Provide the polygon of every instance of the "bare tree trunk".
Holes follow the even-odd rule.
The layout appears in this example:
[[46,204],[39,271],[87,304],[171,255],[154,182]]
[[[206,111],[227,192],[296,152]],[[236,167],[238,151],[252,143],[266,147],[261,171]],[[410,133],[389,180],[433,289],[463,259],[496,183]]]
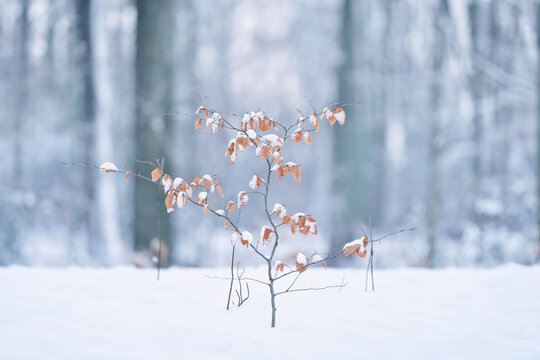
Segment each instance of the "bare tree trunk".
[[[197,86],[194,70],[196,60],[192,52],[197,46],[197,32],[199,19],[196,13],[194,0],[185,0],[174,3],[175,21],[174,31],[176,35],[173,45],[174,50],[175,68],[173,81],[174,85],[174,107],[183,112],[189,109],[195,109],[200,105],[194,91]],[[198,170],[196,165],[199,161],[198,152],[194,151],[198,144],[196,136],[184,136],[193,130],[193,122],[182,119],[171,124],[173,128],[170,133],[173,138],[182,138],[181,143],[173,139],[175,154],[174,158],[167,158],[168,167],[171,171],[180,172],[187,177],[194,178]],[[181,216],[171,217],[171,234],[170,241],[175,244],[175,250],[172,254],[172,261],[179,265],[186,266],[194,266],[201,265],[204,251],[197,251],[197,258],[184,257],[184,246],[195,246],[189,243],[193,237],[189,235],[193,230],[192,226],[193,218],[186,213]],[[205,245],[201,242],[200,246]]]
[[[361,166],[357,146],[359,140],[357,136],[359,124],[358,109],[354,105],[346,110],[348,119],[346,127],[337,126],[333,135],[334,156],[333,188],[338,190],[340,195],[334,205],[332,240],[332,253],[341,251],[343,244],[354,236],[353,224],[358,220],[362,205],[359,193],[361,186],[359,182]],[[345,56],[339,75],[339,101],[354,102],[357,94],[355,84],[354,59],[354,47],[355,37],[353,13],[353,1],[345,0],[342,12],[343,19],[342,40],[342,46]]]
[[23,0],[19,23],[20,25],[19,29],[20,35],[17,51],[17,89],[18,93],[16,103],[16,110],[17,118],[15,119],[14,138],[14,166],[13,173],[15,186],[19,185],[23,176],[23,158],[22,153],[23,143],[23,124],[26,114],[28,91],[27,87],[28,53],[27,49],[28,43],[28,0]]
[[[537,79],[537,142],[537,207],[537,227],[538,241],[537,245],[536,262],[540,261],[540,62],[539,60]],[[537,23],[537,48],[539,59],[540,57],[540,2],[537,8],[536,25]]]
[[[95,106],[94,93],[92,57],[91,24],[91,19],[90,0],[77,0],[75,3],[76,21],[75,25],[76,33],[76,45],[84,49],[77,54],[80,54],[76,60],[78,68],[82,75],[82,87],[79,91],[76,100],[76,115],[82,124],[82,131],[81,135],[84,158],[84,162],[88,164],[95,164],[96,160],[94,157],[94,134],[95,130],[94,121]],[[85,207],[82,214],[88,236],[88,253],[95,258],[98,254],[98,250],[96,242],[97,236],[98,220],[94,211],[96,198],[95,177],[95,170],[89,167],[84,169],[84,179],[82,184],[86,199],[90,205]]]
[[434,13],[434,23],[435,31],[433,55],[432,80],[430,101],[432,118],[429,127],[429,174],[426,213],[427,241],[429,249],[426,261],[426,265],[431,267],[436,266],[438,226],[439,216],[440,193],[439,182],[439,165],[442,146],[440,138],[440,131],[441,102],[443,89],[442,84],[442,73],[445,54],[446,42],[445,26],[447,25],[449,14],[449,6],[447,0],[439,0],[438,9]]
[[271,315],[272,313],[271,322],[271,327],[274,328],[276,323],[276,310],[275,297],[276,297],[274,289],[274,280],[271,275],[271,271],[272,271],[270,263],[269,262],[268,269],[268,274],[270,281],[269,289],[271,298]]
[[[13,158],[13,168],[11,171],[10,181],[15,191],[23,191],[25,184],[23,151],[24,133],[24,124],[27,117],[27,99],[29,95],[28,82],[28,28],[29,24],[28,15],[28,11],[29,5],[28,0],[23,0],[22,5],[21,12],[15,26],[18,37],[15,37],[16,45],[14,47],[16,64],[14,67],[16,81],[11,85],[15,94],[11,117],[11,121],[13,121],[13,150],[12,154]],[[8,218],[7,223],[3,227],[4,236],[0,237],[0,264],[3,258],[8,259],[18,259],[19,253],[20,232],[23,224],[19,222],[20,215],[19,213],[22,209],[19,205],[10,209],[10,214],[3,215],[4,218]],[[5,238],[6,244],[2,244]],[[9,219],[12,215],[14,219]]]
[[[479,230],[479,255],[477,260],[482,263],[484,254],[483,226],[483,222],[477,205],[481,195],[482,171],[481,167],[482,157],[482,148],[483,130],[481,106],[481,92],[482,86],[481,81],[482,77],[477,69],[473,66],[473,73],[470,79],[470,85],[472,94],[473,108],[473,131],[472,138],[474,146],[473,154],[472,169],[473,175],[471,213],[472,218]],[[476,0],[472,0],[469,6],[469,16],[471,43],[471,61],[474,62],[475,54],[479,52],[479,23],[478,18],[479,6]]]
[[[172,35],[173,11],[172,0],[154,1],[138,0],[137,5],[138,15],[136,65],[137,121],[136,130],[136,157],[140,160],[150,161],[167,157],[165,142],[170,125],[170,120],[164,114],[171,109],[172,80]],[[160,224],[161,240],[165,242],[170,250],[169,233],[169,220],[166,213],[160,205],[157,211],[156,206],[162,202],[161,192],[156,187],[141,181],[137,181],[135,187],[135,243],[137,247],[147,247],[158,232],[156,228]],[[151,169],[145,164],[137,163],[136,171],[142,173],[149,173]],[[169,259],[161,259],[166,263]]]

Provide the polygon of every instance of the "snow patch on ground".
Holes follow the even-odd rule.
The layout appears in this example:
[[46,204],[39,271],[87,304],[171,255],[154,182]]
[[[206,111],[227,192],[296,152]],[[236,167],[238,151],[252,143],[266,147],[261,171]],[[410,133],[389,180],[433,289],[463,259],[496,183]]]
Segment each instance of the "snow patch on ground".
[[[357,359],[540,359],[540,267],[509,266],[493,269],[450,269],[433,271],[417,269],[375,271],[376,293],[364,292],[364,270],[308,269],[297,283],[297,287],[318,286],[341,282],[343,275],[349,284],[339,292],[335,289],[288,294],[277,298],[277,329],[270,329],[270,306],[266,286],[255,283],[250,284],[251,298],[241,307],[225,311],[228,281],[209,278],[205,275],[227,276],[228,270],[175,268],[162,271],[160,281],[156,281],[156,271],[130,268],[97,269],[79,268],[37,268],[9,267],[0,269],[0,359],[116,359],[299,359],[348,358]],[[264,276],[264,268],[248,268],[247,276]]]

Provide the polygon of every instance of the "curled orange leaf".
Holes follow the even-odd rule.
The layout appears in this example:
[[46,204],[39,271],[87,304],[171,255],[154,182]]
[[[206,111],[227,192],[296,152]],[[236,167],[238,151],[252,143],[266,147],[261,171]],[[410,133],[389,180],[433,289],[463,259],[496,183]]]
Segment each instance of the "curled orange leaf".
[[301,273],[307,270],[308,264],[307,258],[306,257],[303,253],[299,252],[297,255],[296,260],[296,269]]
[[343,108],[339,107],[335,109],[334,116],[337,122],[342,126],[343,126],[346,120],[346,114]]
[[311,136],[309,131],[305,131],[303,135],[304,141],[309,145],[313,144],[312,143]]
[[213,185],[212,177],[209,175],[204,175],[200,181],[201,185],[207,189],[211,189]]
[[253,175],[253,176],[248,185],[249,185],[250,188],[254,190],[258,188],[262,183],[263,182],[261,178],[259,176],[255,175]]
[[153,182],[157,182],[160,178],[162,174],[162,172],[160,168],[155,168],[151,173],[151,177]]
[[215,188],[216,190],[220,195],[223,200],[223,192],[219,182],[218,181],[217,177],[214,177]]
[[241,191],[238,195],[238,208],[239,210],[246,205],[249,199],[249,198],[246,192],[245,191]]
[[348,243],[344,245],[343,251],[346,256],[353,255],[357,255],[362,258],[366,258],[365,257],[367,253],[367,247],[369,243],[369,240],[367,236],[364,236],[361,238]]
[[302,133],[302,129],[297,129],[291,136],[293,142],[297,142],[298,143],[302,141],[303,137]]
[[310,123],[313,127],[315,131],[318,131],[319,127],[319,120],[317,114],[315,110],[313,110],[311,116],[310,114],[309,121]]
[[229,212],[233,212],[235,209],[235,203],[232,201],[228,201],[227,207],[227,211]]
[[241,234],[241,239],[240,237],[241,244],[247,247],[249,247],[249,245],[253,240],[253,238],[252,234],[248,231],[243,231]]
[[169,191],[169,192],[165,199],[165,203],[167,211],[167,213],[173,212],[174,210],[174,206],[173,195],[174,191]]
[[260,238],[263,244],[267,244],[276,239],[275,233],[274,230],[265,225],[261,228],[260,237]]

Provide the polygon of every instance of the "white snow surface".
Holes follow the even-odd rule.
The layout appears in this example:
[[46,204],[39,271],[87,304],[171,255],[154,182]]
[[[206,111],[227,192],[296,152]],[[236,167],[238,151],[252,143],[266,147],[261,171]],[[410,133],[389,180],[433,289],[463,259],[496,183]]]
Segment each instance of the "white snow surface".
[[[161,271],[161,280],[156,281],[156,270],[128,268],[95,269],[87,268],[34,268],[16,267],[0,268],[0,360],[35,359],[126,360],[153,359],[298,359],[299,354],[306,359],[540,359],[540,266],[530,267],[508,265],[493,269],[450,269],[433,271],[420,269],[375,270],[376,292],[364,292],[364,269],[342,270],[311,267],[299,278],[295,287],[321,286],[340,283],[344,275],[348,285],[342,289],[291,293],[277,297],[277,329],[270,328],[270,305],[266,285],[250,283],[250,299],[242,306],[225,310],[228,280],[210,279],[206,275],[228,276],[229,269],[196,269],[174,268]],[[264,278],[265,268],[246,268],[246,276]]]

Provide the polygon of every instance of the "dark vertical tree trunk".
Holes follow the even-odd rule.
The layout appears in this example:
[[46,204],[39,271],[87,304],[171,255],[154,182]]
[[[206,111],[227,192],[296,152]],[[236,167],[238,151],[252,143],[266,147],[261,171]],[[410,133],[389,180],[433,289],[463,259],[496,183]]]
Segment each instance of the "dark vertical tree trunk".
[[[91,165],[95,163],[94,155],[94,109],[95,105],[94,96],[94,87],[92,73],[92,53],[90,0],[75,0],[76,24],[76,46],[80,47],[80,51],[77,52],[78,56],[76,60],[78,68],[81,73],[82,83],[82,87],[79,91],[76,100],[76,116],[82,124],[82,131],[81,135],[84,154],[84,161]],[[97,218],[93,211],[95,202],[96,193],[95,182],[95,169],[89,167],[84,169],[84,173],[83,187],[86,199],[88,203],[93,205],[85,207],[83,217],[85,220],[87,233],[89,238],[88,249],[90,256],[94,257],[98,256],[98,251],[96,241]]]
[[[537,245],[536,262],[540,261],[540,62],[539,60],[537,67],[538,72],[536,77],[537,81],[537,175],[537,230],[538,237],[537,241]],[[538,56],[540,59],[540,2],[537,6],[536,24],[537,28],[537,48]]]
[[[482,172],[481,168],[482,158],[482,148],[483,130],[481,106],[482,86],[482,77],[478,69],[473,66],[473,72],[470,78],[470,86],[472,94],[473,110],[473,129],[472,140],[474,145],[472,160],[472,185],[471,218],[478,227],[479,231],[479,254],[477,261],[482,263],[484,255],[483,221],[477,205],[481,196]],[[475,54],[480,53],[479,40],[479,6],[476,0],[472,0],[469,6],[469,17],[471,44],[471,62],[475,62]]]
[[[344,243],[348,241],[354,236],[353,229],[353,224],[357,222],[362,204],[358,194],[362,184],[359,184],[360,168],[357,149],[359,140],[357,136],[359,126],[356,106],[347,107],[347,124],[343,127],[336,123],[334,131],[334,164],[333,183],[337,193],[342,195],[336,198],[334,205],[332,240],[332,250],[335,254],[341,250]],[[353,16],[353,0],[345,0],[342,12],[343,16],[342,45],[344,56],[344,61],[339,73],[339,100],[346,102],[354,102],[356,96],[354,76],[354,46],[355,36]]]
[[[23,0],[20,15],[15,27],[18,34],[17,43],[15,47],[15,58],[16,64],[14,68],[15,72],[13,90],[16,94],[14,104],[12,117],[13,125],[13,165],[11,183],[15,191],[23,191],[25,186],[23,149],[24,147],[24,123],[27,116],[27,98],[29,97],[28,78],[28,29],[29,21],[28,16],[29,0]],[[22,207],[17,206],[5,217],[14,217],[8,220],[4,230],[0,230],[4,232],[4,236],[0,238],[0,262],[2,262],[2,258],[19,258],[19,250],[20,232],[23,225],[19,220],[22,216]],[[5,247],[1,243],[3,237],[6,241]]]
[[429,126],[429,167],[428,188],[426,210],[427,241],[429,249],[426,261],[426,265],[431,267],[436,266],[437,244],[440,198],[439,163],[442,149],[440,124],[442,95],[443,89],[443,81],[442,72],[444,63],[446,44],[446,39],[445,28],[448,24],[449,12],[448,4],[447,0],[440,0],[437,9],[434,13],[434,41],[432,71],[432,79],[430,95],[431,119]]
[[[388,43],[391,39],[391,0],[378,3],[369,3],[351,0],[345,0],[343,7],[342,47],[344,55],[344,61],[339,72],[339,100],[346,103],[359,103],[347,107],[347,124],[343,127],[335,125],[333,131],[333,187],[338,195],[335,199],[333,217],[332,240],[332,252],[340,251],[343,244],[363,235],[360,227],[370,223],[377,226],[381,221],[384,194],[385,152],[386,112],[386,99],[387,89],[381,81],[384,73],[388,68],[386,64],[391,53],[389,44],[381,44],[380,50],[369,48],[371,44],[369,37],[364,33],[369,27],[370,16],[376,16],[380,10],[385,14],[386,24],[383,37]],[[357,21],[361,15],[363,21]]]
[[28,6],[28,0],[22,0],[22,7],[19,22],[19,31],[20,35],[17,50],[17,87],[16,110],[17,117],[14,120],[14,165],[13,173],[15,186],[20,183],[23,176],[23,158],[22,154],[23,150],[23,123],[27,113],[26,109],[27,105],[28,91],[27,83],[28,79]]
[[[170,129],[169,118],[163,114],[171,110],[172,78],[172,61],[173,9],[172,0],[156,1],[138,0],[137,4],[138,18],[137,34],[136,69],[137,123],[136,128],[136,156],[138,160],[152,161],[163,157],[168,158],[165,145],[166,135]],[[135,243],[137,247],[147,247],[152,239],[158,235],[158,225],[160,237],[165,243],[169,243],[169,221],[165,210],[162,204],[162,193],[155,185],[142,181],[137,181],[135,187]],[[142,174],[149,174],[152,168],[145,164],[138,163],[136,170]]]
[[[194,71],[196,59],[192,52],[198,47],[197,30],[200,25],[197,14],[195,1],[191,0],[175,1],[175,20],[174,31],[176,35],[173,46],[175,50],[174,55],[175,62],[174,77],[174,107],[184,113],[188,109],[196,109],[200,104],[200,99],[196,96],[194,89],[199,88]],[[198,152],[196,151],[198,142],[196,136],[185,136],[185,134],[192,134],[194,124],[183,116],[175,119],[170,135],[172,144],[174,144],[174,157],[168,159],[167,163],[175,174],[182,174],[183,177],[194,178],[199,170],[196,166],[199,162]],[[185,246],[190,247],[192,238],[189,234],[191,227],[191,218],[184,213],[180,216],[171,217],[171,231],[174,235],[170,236],[170,240],[175,246],[175,250],[172,254],[172,261],[181,266],[199,266],[203,260],[204,256],[202,251],[196,251],[198,255],[194,256],[183,257]],[[175,137],[183,138],[181,142],[173,141]],[[225,22],[227,18],[219,21]],[[203,242],[198,246],[204,246]]]

